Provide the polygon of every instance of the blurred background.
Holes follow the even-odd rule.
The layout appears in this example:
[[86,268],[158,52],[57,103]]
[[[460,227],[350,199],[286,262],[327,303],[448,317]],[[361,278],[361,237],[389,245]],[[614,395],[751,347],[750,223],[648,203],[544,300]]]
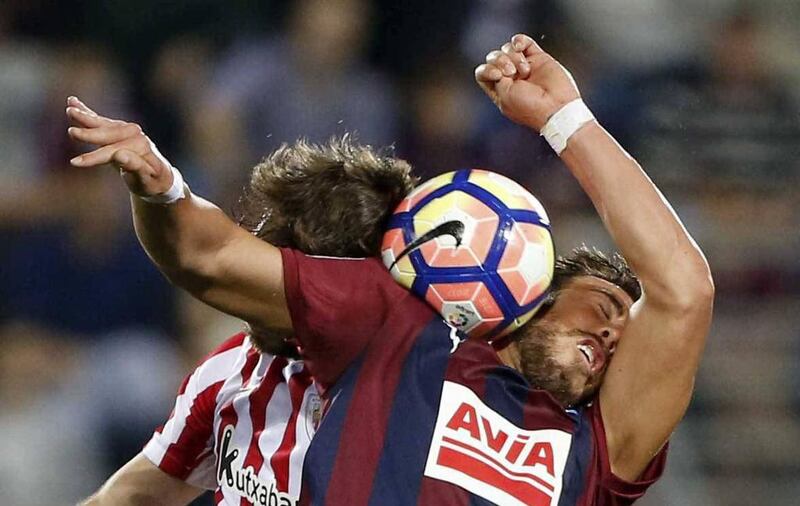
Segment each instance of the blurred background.
[[102,113],[140,122],[165,155],[182,170],[195,191],[232,210],[251,167],[270,150],[302,135],[318,142],[343,131],[357,131],[362,142],[391,145],[425,177],[462,167],[488,167],[522,181],[544,202],[553,221],[557,247],[562,252],[583,242],[610,248],[610,242],[586,197],[537,136],[504,120],[473,83],[472,68],[513,33],[527,31],[572,70],[597,118],[643,163],[709,257],[717,285],[716,315],[693,402],[673,440],[667,473],[641,503],[645,505],[706,505],[796,504],[800,493],[800,393],[800,191],[800,2],[793,0],[605,0],[597,3],[578,0],[299,0],[87,1],[3,0],[0,4],[0,351],[0,503],[11,506],[71,504],[95,490],[109,474],[134,455],[169,414],[180,379],[207,350],[241,328],[241,323],[199,305],[171,287],[150,264],[133,236],[126,191],[114,171],[73,170],[66,162],[83,148],[66,139],[65,97],[75,94]]

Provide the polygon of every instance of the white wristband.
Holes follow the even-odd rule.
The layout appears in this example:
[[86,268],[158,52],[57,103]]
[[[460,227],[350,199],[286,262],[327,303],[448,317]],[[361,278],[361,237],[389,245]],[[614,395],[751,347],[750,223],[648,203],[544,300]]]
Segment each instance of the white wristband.
[[180,172],[172,165],[171,169],[173,177],[173,182],[170,188],[166,192],[151,196],[140,196],[141,199],[147,202],[157,204],[171,204],[180,199],[185,198],[185,185],[184,180]]
[[590,121],[594,120],[594,116],[582,100],[578,98],[565,105],[551,116],[541,131],[541,136],[543,136],[557,154],[561,154],[567,146],[567,142],[572,135],[582,126]]

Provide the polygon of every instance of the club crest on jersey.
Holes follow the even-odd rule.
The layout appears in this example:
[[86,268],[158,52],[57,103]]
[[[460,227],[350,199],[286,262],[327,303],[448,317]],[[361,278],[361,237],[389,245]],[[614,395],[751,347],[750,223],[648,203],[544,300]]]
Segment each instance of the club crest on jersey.
[[275,482],[271,480],[266,482],[259,480],[258,474],[252,466],[244,468],[237,461],[242,452],[237,448],[231,448],[231,441],[233,434],[233,425],[228,425],[223,430],[220,440],[221,446],[218,453],[217,472],[217,479],[220,487],[227,487],[256,506],[298,506],[298,499],[284,492],[278,491]]
[[521,429],[484,404],[476,394],[463,385],[446,381],[443,387],[439,411],[425,470],[425,476],[455,484],[479,496],[498,504],[528,506],[555,506],[560,499],[563,474],[571,444],[571,434],[553,429],[531,430]]
[[305,417],[304,415],[306,431],[309,438],[312,438],[318,427],[322,417],[322,402],[320,397],[315,393],[309,393],[305,405]]

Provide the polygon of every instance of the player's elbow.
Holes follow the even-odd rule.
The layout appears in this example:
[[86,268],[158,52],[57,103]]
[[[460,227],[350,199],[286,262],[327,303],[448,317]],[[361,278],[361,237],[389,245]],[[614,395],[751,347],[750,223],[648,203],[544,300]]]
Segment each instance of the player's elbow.
[[683,229],[675,230],[673,239],[664,243],[652,244],[650,250],[641,258],[645,260],[630,263],[639,278],[643,292],[652,306],[671,311],[688,311],[710,306],[714,297],[714,283],[709,264],[701,249]]
[[712,307],[715,295],[715,286],[712,274],[710,269],[706,269],[699,277],[695,291],[695,297],[704,304],[710,308]]
[[707,313],[711,312],[715,295],[715,288],[712,274],[707,264],[704,262],[686,275],[686,282],[677,299],[677,304],[685,311],[691,311]]
[[678,268],[671,270],[669,276],[660,276],[652,280],[642,280],[643,289],[649,301],[654,305],[659,306],[676,314],[684,316],[710,314],[713,307],[715,288],[713,278],[709,267],[704,258],[700,257],[697,261],[685,263]]

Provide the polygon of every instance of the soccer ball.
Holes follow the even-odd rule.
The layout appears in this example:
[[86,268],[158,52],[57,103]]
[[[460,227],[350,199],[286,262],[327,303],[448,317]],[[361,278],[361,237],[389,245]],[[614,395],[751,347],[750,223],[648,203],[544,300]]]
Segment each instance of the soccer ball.
[[402,201],[392,216],[382,242],[382,259],[396,281],[424,299],[438,311],[448,323],[470,335],[493,339],[506,334],[522,325],[532,317],[544,299],[553,277],[554,249],[547,214],[538,200],[519,184],[501,175],[484,170],[466,169],[440,175],[419,186]]

